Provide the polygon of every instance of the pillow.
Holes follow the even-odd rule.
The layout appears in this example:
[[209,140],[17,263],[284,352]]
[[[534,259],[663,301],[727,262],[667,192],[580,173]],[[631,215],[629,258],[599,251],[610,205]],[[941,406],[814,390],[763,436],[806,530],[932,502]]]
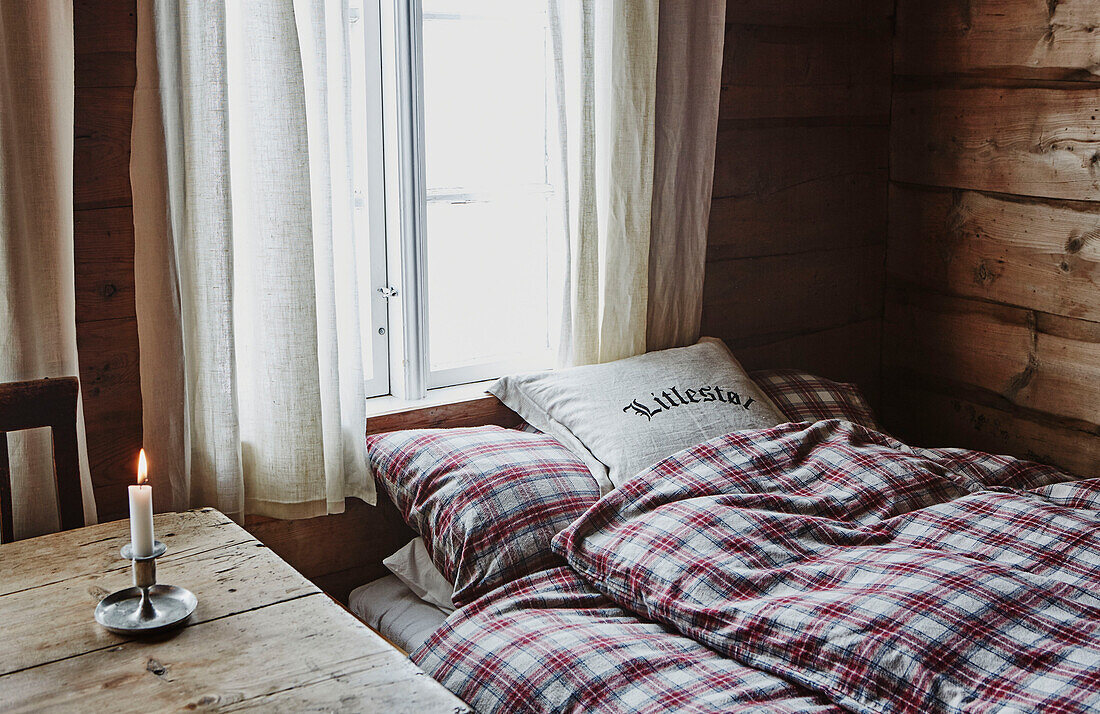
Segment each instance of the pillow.
[[785,369],[751,372],[750,377],[774,402],[790,422],[814,422],[827,419],[839,419],[849,421],[877,431],[881,431],[871,408],[856,385],[831,381],[799,370]]
[[558,439],[588,465],[605,493],[644,469],[681,450],[732,431],[775,426],[786,421],[780,411],[752,381],[720,340],[705,338],[695,345],[653,352],[613,362],[502,378],[487,390],[536,428]]
[[454,584],[453,603],[460,607],[514,578],[526,576],[561,562],[550,550],[550,540],[598,499],[600,490],[586,466],[558,442],[547,436],[493,426],[471,428],[404,431],[367,436],[368,459],[377,479],[411,528],[423,537],[429,555],[444,577]]
[[455,607],[451,598],[454,588],[453,584],[447,580],[432,562],[423,538],[419,536],[381,562],[419,598],[448,613],[453,612]]

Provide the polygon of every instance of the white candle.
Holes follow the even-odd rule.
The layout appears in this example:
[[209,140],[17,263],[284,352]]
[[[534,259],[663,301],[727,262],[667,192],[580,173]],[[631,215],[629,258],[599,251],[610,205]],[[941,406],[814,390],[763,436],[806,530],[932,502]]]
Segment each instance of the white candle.
[[137,480],[139,484],[128,487],[131,540],[131,548],[135,557],[147,557],[152,555],[154,542],[153,523],[152,496],[151,486],[146,483],[148,469],[144,449],[140,451]]

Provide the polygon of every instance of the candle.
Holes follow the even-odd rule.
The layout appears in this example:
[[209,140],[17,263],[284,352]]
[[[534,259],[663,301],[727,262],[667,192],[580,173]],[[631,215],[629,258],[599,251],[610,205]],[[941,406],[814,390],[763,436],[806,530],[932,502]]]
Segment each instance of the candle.
[[147,462],[144,449],[140,451],[137,478],[137,485],[128,486],[131,541],[131,546],[134,557],[147,557],[152,555],[154,542],[153,525],[152,496],[151,486],[146,483],[148,471]]

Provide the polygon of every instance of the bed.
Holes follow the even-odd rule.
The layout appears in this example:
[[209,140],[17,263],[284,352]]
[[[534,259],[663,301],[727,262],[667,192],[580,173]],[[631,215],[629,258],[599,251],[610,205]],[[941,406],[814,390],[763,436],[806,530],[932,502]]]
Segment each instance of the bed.
[[1100,479],[1074,480],[1050,467],[961,449],[915,449],[882,432],[856,389],[792,371],[753,373],[754,380],[783,414],[783,424],[728,432],[674,453],[607,490],[594,480],[585,463],[548,435],[494,427],[411,431],[370,437],[369,451],[378,479],[452,586],[455,610],[450,616],[419,599],[395,577],[357,589],[351,608],[406,649],[416,663],[479,711],[691,711],[830,712],[1005,711],[1095,712],[1100,705]]

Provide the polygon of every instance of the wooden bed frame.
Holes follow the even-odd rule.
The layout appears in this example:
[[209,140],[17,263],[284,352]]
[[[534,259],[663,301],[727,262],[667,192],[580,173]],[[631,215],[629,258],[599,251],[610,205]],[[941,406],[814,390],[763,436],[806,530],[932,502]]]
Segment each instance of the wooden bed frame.
[[[246,517],[244,527],[297,570],[339,601],[346,604],[351,589],[388,574],[381,561],[415,537],[384,493],[379,493],[378,506],[371,506],[357,499],[347,499],[345,513],[300,520],[284,520],[255,516]],[[366,422],[366,435],[406,429],[467,427],[484,425],[517,426],[522,420],[495,397],[487,395],[452,403],[396,411],[369,417]]]

